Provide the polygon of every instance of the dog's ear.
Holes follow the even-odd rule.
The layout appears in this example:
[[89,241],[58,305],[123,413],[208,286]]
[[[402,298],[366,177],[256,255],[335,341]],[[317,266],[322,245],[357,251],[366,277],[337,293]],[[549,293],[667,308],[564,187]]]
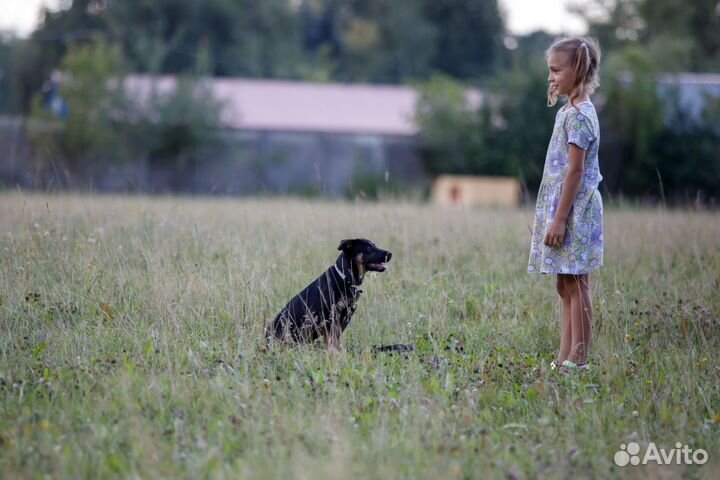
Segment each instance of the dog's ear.
[[354,244],[354,240],[352,239],[345,239],[340,242],[338,249],[339,250],[344,252],[348,252],[353,248]]

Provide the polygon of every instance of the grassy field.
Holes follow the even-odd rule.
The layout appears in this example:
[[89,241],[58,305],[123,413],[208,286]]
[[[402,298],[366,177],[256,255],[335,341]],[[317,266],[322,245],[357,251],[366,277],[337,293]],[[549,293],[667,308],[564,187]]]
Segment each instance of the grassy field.
[[[657,477],[717,478],[720,438],[720,214],[684,211],[609,209],[605,216],[606,266],[591,278],[595,312],[592,370],[582,377],[563,378],[547,368],[559,341],[559,318],[553,278],[526,275],[531,210],[448,210],[406,203],[353,204],[316,201],[53,196],[0,194],[0,477],[285,478],[552,478]],[[330,355],[320,348],[261,350],[262,327],[287,300],[334,262],[340,239],[364,236],[393,252],[390,271],[366,279],[363,298],[343,339],[344,351]],[[621,445],[633,441],[671,450],[677,442],[708,451],[710,461],[702,466],[615,466],[613,457]],[[417,352],[404,356],[370,353],[372,344],[413,343]]]

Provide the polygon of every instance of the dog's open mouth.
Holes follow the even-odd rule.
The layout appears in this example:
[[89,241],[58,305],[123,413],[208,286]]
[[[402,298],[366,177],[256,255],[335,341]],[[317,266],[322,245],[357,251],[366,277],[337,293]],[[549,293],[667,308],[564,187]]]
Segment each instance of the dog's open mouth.
[[380,272],[383,272],[387,270],[387,265],[384,263],[368,263],[367,266],[368,270]]

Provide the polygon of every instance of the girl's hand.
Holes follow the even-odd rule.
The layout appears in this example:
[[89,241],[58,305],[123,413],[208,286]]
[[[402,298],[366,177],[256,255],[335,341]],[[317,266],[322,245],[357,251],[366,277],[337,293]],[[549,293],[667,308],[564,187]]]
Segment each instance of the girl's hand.
[[544,240],[544,244],[549,247],[555,247],[562,246],[564,241],[566,230],[566,225],[565,221],[560,220],[556,217],[553,221],[550,227],[547,232]]

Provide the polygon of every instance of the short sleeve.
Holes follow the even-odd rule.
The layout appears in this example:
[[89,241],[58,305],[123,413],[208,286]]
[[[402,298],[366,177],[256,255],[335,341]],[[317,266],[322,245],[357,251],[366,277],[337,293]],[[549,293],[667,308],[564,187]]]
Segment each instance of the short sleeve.
[[581,112],[573,111],[568,114],[565,124],[565,128],[567,136],[567,140],[568,144],[574,144],[586,151],[597,138],[593,126],[591,119]]

